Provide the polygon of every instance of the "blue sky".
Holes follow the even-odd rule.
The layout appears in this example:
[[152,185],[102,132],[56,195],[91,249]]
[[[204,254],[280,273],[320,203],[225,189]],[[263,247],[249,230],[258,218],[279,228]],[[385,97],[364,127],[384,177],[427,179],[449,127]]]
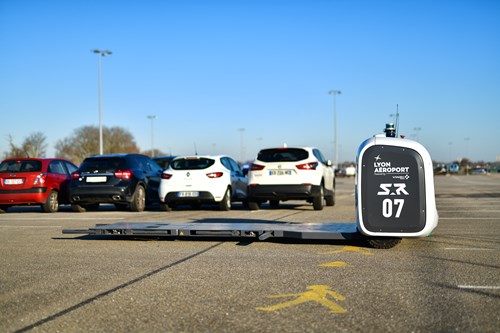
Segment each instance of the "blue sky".
[[399,1],[294,1],[226,0],[204,1],[52,1],[0,0],[0,153],[7,151],[9,134],[18,145],[32,132],[41,131],[46,135],[49,155],[55,153],[54,145],[60,139],[71,136],[76,128],[98,124],[97,56],[90,49],[109,49],[113,54],[102,59],[103,122],[105,126],[120,126],[132,132],[141,150],[151,149],[151,121],[146,116],[154,114],[154,146],[166,153],[179,154],[203,153],[226,153],[238,159],[251,160],[261,148],[284,144],[318,146],[328,158],[333,159],[333,98],[327,92],[332,89],[342,90],[336,99],[339,161],[354,160],[359,144],[365,139],[381,131],[399,106],[401,132],[425,145],[434,160],[445,161],[465,156],[473,160],[495,161],[500,155],[500,2],[483,0]]

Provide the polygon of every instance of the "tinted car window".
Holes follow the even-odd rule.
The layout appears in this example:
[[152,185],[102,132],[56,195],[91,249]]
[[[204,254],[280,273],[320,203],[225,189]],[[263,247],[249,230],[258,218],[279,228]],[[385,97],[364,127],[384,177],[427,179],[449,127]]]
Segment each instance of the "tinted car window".
[[269,149],[261,150],[258,155],[257,159],[264,162],[293,162],[302,160],[307,159],[309,155],[307,151],[302,149],[290,148],[291,149],[285,148],[279,149]]
[[54,161],[49,164],[48,169],[47,171],[51,173],[60,174],[66,174],[66,172],[62,163],[62,161]]
[[92,158],[84,160],[80,168],[80,172],[113,172],[117,170],[125,169],[125,161],[121,158],[115,157],[110,158]]
[[188,170],[205,169],[211,166],[215,163],[215,160],[206,158],[198,158],[188,159],[180,158],[182,159],[177,159],[171,162],[170,167],[175,170]]
[[42,171],[42,165],[41,161],[31,160],[27,160],[29,161],[5,161],[0,164],[0,172],[37,172]]

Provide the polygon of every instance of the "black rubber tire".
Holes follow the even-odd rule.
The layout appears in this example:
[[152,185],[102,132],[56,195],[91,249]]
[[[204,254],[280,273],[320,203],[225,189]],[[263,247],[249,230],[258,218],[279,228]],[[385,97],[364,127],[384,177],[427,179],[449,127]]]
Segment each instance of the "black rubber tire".
[[326,206],[334,206],[335,204],[335,181],[334,179],[333,186],[333,193],[330,195],[325,197]]
[[42,208],[43,212],[50,213],[54,213],[58,211],[59,207],[58,196],[58,192],[54,190],[52,190],[49,194],[45,203],[43,205],[42,203]]
[[222,200],[219,204],[219,210],[224,211],[229,211],[231,208],[231,189],[229,188],[227,188],[224,196]]
[[326,206],[334,206],[335,204],[335,202],[334,195],[330,196],[326,196],[325,198]]
[[146,193],[144,187],[140,185],[137,185],[133,195],[132,200],[130,203],[130,208],[132,212],[140,212],[144,211],[146,204]]
[[321,185],[320,190],[320,195],[316,197],[313,198],[313,206],[314,210],[322,210],[324,206],[324,190],[323,185]]
[[389,249],[394,247],[400,243],[401,242],[401,238],[388,237],[367,237],[366,240],[370,246],[374,248],[381,249]]

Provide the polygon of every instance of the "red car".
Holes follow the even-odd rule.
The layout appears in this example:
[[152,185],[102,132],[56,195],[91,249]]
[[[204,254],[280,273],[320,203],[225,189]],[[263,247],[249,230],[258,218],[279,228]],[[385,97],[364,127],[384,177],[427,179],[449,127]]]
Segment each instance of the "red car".
[[10,207],[16,205],[40,205],[44,212],[57,212],[59,208],[59,204],[69,204],[68,187],[71,173],[77,170],[77,166],[67,160],[55,158],[13,158],[4,160],[0,165],[0,213],[4,212]]

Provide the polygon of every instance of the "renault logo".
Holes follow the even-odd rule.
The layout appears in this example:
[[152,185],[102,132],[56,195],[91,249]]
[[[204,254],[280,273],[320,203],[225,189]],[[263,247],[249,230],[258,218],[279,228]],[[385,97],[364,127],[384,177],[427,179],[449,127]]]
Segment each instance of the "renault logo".
[[190,172],[187,172],[186,175],[188,177],[190,177]]

